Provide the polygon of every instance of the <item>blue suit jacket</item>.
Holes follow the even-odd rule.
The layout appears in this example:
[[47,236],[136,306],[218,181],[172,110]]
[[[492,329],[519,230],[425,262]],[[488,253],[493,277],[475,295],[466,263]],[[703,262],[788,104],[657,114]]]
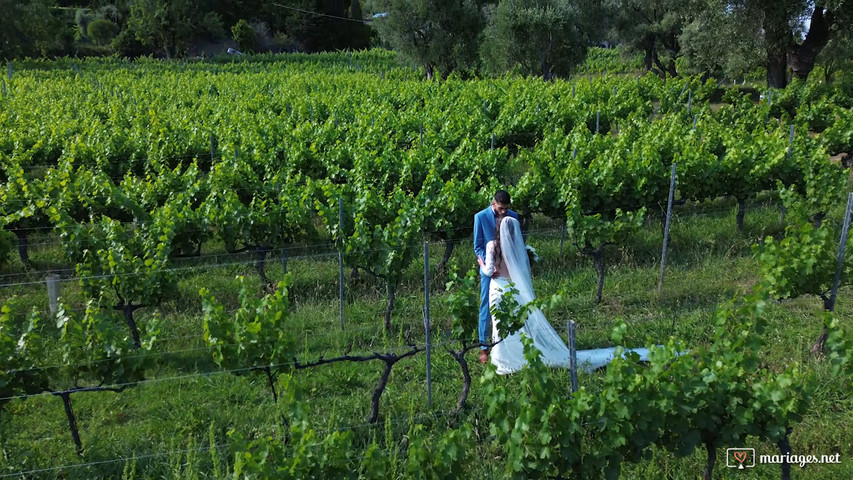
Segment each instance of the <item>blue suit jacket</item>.
[[[474,232],[473,236],[474,250],[476,255],[485,260],[485,247],[488,242],[494,240],[496,220],[494,212],[490,206],[474,215]],[[512,217],[518,220],[518,216],[516,212],[508,210],[506,216]]]

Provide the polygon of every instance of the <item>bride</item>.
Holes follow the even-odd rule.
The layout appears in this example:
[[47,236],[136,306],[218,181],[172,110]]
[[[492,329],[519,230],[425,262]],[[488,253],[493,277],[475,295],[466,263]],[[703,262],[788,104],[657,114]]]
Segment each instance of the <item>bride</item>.
[[[489,296],[490,309],[494,308],[499,302],[504,291],[511,281],[517,290],[516,300],[521,307],[535,299],[531,277],[529,259],[518,220],[511,217],[500,217],[496,223],[495,240],[486,243],[486,261],[478,259],[483,274],[491,277]],[[553,367],[570,367],[570,353],[569,349],[539,309],[532,309],[522,328],[493,347],[491,361],[497,368],[497,374],[508,374],[522,369],[527,362],[524,356],[521,334],[523,333],[532,339],[536,348],[540,351],[543,363]],[[493,342],[498,342],[500,338],[499,321],[492,315]]]

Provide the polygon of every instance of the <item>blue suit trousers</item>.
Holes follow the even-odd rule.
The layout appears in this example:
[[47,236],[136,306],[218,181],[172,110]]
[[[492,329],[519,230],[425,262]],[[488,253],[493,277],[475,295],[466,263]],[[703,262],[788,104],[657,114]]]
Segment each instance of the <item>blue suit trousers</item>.
[[[481,274],[481,292],[480,290],[481,298],[479,317],[479,339],[481,344],[487,343],[487,336],[489,331],[491,316],[489,305],[489,294],[491,277]],[[480,347],[485,351],[486,347]]]

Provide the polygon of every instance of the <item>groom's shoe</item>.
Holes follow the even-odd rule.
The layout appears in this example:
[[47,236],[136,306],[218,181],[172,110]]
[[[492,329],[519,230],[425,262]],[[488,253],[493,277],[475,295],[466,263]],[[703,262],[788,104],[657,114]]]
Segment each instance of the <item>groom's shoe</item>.
[[481,349],[479,356],[479,362],[482,364],[486,364],[488,361],[489,357],[488,352],[487,350],[483,350]]

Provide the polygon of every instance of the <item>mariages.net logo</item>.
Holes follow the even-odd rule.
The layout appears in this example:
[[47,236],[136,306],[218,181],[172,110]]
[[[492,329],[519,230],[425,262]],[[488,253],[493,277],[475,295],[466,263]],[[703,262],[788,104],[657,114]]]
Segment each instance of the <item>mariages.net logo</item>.
[[[763,464],[778,464],[787,463],[791,465],[798,465],[803,468],[808,464],[818,463],[829,464],[841,464],[840,453],[830,455],[796,455],[794,454],[758,455],[758,463]],[[740,469],[751,468],[756,465],[756,454],[754,448],[728,448],[726,452],[726,466],[730,468],[735,468]]]
[[752,448],[727,448],[727,456],[726,463],[727,467],[742,469],[747,468],[755,467],[755,450]]

